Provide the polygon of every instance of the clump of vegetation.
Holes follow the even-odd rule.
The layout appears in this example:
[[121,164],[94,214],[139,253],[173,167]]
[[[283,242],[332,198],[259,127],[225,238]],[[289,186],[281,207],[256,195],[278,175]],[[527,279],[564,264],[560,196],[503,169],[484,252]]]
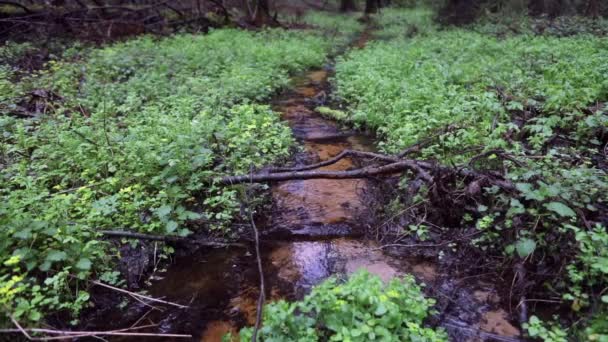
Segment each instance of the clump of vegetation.
[[[474,227],[482,234],[471,243],[481,252],[509,259],[503,266],[522,263],[536,274],[535,285],[527,288],[528,293],[551,291],[560,295],[563,302],[576,312],[589,312],[589,323],[605,320],[606,296],[599,294],[608,284],[605,249],[608,179],[605,159],[608,134],[608,111],[603,103],[608,99],[608,39],[587,34],[580,34],[559,38],[553,36],[515,35],[502,39],[461,29],[453,28],[407,39],[401,35],[391,41],[370,43],[364,50],[353,51],[339,61],[336,70],[337,94],[351,107],[347,119],[357,124],[375,129],[381,136],[380,148],[389,153],[396,153],[425,140],[417,154],[418,158],[435,160],[445,165],[503,175],[514,187],[510,190],[494,185],[484,187],[458,179],[447,188],[454,194],[452,205],[465,210],[436,210],[439,225],[457,228]],[[432,190],[422,186],[418,193],[426,206],[435,203]],[[602,328],[595,324],[594,336],[603,336]],[[406,174],[405,187],[415,176]],[[570,333],[575,334],[584,330],[576,326]]]
[[316,11],[309,11],[302,19],[307,24],[322,30],[327,35],[333,36],[338,38],[342,44],[347,43],[355,37],[357,33],[361,32],[363,29],[363,25],[358,21],[356,15],[340,14]]
[[[424,321],[432,310],[433,300],[424,298],[421,289],[412,276],[396,279],[385,285],[379,277],[371,275],[366,271],[359,271],[351,276],[347,282],[341,283],[335,278],[331,278],[313,288],[312,292],[301,301],[289,303],[281,300],[264,306],[264,324],[258,333],[258,338],[265,341],[283,341],[287,340],[310,341],[367,341],[372,340],[395,341],[447,341],[447,336],[442,329],[435,330],[424,326]],[[245,328],[240,333],[241,341],[251,341],[253,328]]]
[[433,19],[435,12],[431,8],[423,7],[416,7],[411,9],[405,10],[401,8],[393,8],[389,7],[382,10],[377,16],[375,20],[378,26],[378,30],[374,31],[374,36],[381,40],[410,37],[427,33],[436,30],[437,26]]
[[12,68],[4,65],[0,70],[0,86],[3,91],[0,101],[2,135],[0,139],[0,226],[0,306],[20,322],[37,321],[45,314],[67,310],[76,315],[88,299],[86,279],[94,275],[110,281],[117,281],[110,267],[111,252],[98,233],[101,229],[130,230],[155,234],[188,235],[193,227],[202,227],[222,234],[231,233],[226,228],[239,214],[238,188],[225,189],[214,185],[214,179],[227,173],[245,172],[286,157],[293,142],[290,130],[269,107],[258,103],[289,83],[291,73],[321,64],[336,42],[315,32],[267,30],[256,33],[227,29],[215,31],[205,36],[184,34],[161,39],[146,36],[98,49],[71,48],[60,58],[52,59],[44,69],[26,77],[15,78]]

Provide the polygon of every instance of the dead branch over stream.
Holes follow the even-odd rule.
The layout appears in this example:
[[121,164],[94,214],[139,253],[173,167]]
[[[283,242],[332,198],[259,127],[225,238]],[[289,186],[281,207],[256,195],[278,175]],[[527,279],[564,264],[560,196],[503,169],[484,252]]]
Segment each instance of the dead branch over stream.
[[[219,179],[218,183],[224,185],[232,185],[253,182],[257,183],[313,179],[341,179],[366,178],[410,171],[418,178],[429,184],[436,183],[439,175],[453,175],[469,179],[471,182],[476,181],[481,185],[495,185],[510,192],[515,189],[514,185],[500,174],[479,172],[469,167],[449,167],[430,161],[404,158],[413,149],[409,148],[397,155],[389,155],[377,153],[345,150],[331,159],[314,164],[291,168],[273,168],[264,170],[256,174],[247,175],[227,176]],[[333,164],[346,157],[371,160],[371,165],[351,170],[339,171],[313,170]],[[504,154],[494,151],[496,155],[505,159],[512,160],[509,155],[507,159]]]

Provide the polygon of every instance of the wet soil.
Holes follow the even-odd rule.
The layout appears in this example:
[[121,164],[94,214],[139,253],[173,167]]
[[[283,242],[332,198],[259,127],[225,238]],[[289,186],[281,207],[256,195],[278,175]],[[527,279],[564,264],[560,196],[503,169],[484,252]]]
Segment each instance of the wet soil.
[[[387,281],[405,274],[413,274],[421,283],[425,283],[427,294],[436,298],[439,313],[430,323],[445,327],[453,341],[510,340],[519,336],[519,330],[510,320],[511,316],[501,298],[494,279],[458,274],[444,260],[400,253],[387,255],[377,243],[365,237],[365,232],[373,223],[368,200],[372,189],[369,181],[362,179],[314,179],[286,181],[274,184],[271,188],[273,207],[270,216],[260,228],[262,236],[262,256],[268,301],[283,299],[292,300],[302,298],[312,287],[330,276],[343,277],[363,268]],[[208,342],[221,341],[223,335],[254,323],[258,293],[258,277],[255,256],[246,250],[224,249],[178,257],[167,270],[151,282],[148,291],[153,296],[180,303],[189,304],[188,310],[166,308],[160,311],[138,302],[106,316],[100,326],[107,326],[108,321],[121,324],[148,323],[159,324],[155,332],[192,334],[196,340]],[[363,134],[344,130],[335,122],[327,119],[313,110],[328,93],[327,70],[316,70],[293,79],[294,87],[280,96],[273,102],[274,108],[290,126],[301,147],[294,159],[296,164],[316,162],[328,159],[347,149],[374,151],[373,139]],[[348,158],[324,168],[328,170],[347,170],[358,166],[356,161]]]

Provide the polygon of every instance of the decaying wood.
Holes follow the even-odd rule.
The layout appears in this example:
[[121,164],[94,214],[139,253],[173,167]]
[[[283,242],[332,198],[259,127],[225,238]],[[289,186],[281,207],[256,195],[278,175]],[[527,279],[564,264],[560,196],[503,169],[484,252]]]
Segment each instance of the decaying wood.
[[240,243],[233,243],[210,241],[205,241],[176,236],[166,236],[158,235],[146,234],[124,231],[108,230],[104,230],[99,232],[105,236],[111,237],[126,238],[167,242],[177,242],[181,243],[194,244],[206,247],[237,247],[246,248],[247,245]]

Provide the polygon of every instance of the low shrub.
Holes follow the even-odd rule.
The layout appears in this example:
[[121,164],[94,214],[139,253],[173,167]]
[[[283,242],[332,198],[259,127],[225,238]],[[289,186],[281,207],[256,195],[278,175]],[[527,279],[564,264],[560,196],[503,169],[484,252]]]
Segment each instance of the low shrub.
[[[335,278],[331,278],[313,288],[312,292],[301,301],[289,303],[282,300],[265,306],[263,324],[258,333],[258,338],[264,341],[366,341],[374,340],[389,341],[447,341],[447,336],[442,329],[435,330],[424,326],[424,321],[432,310],[433,300],[424,298],[420,286],[416,284],[414,278],[408,275],[401,279],[394,279],[385,285],[379,277],[370,274],[366,271],[360,271],[350,276],[347,282],[341,283]],[[253,328],[245,328],[240,333],[241,341],[251,341]]]

